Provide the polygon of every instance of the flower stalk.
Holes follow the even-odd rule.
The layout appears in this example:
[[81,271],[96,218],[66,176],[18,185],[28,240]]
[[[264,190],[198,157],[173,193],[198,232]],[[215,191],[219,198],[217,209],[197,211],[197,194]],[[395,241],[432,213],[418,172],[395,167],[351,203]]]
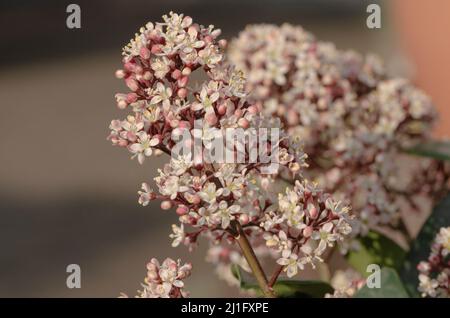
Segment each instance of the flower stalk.
[[272,288],[269,286],[267,278],[252,248],[242,227],[239,222],[233,220],[232,225],[235,232],[235,238],[238,244],[241,249],[244,256],[263,293],[266,298],[276,298]]

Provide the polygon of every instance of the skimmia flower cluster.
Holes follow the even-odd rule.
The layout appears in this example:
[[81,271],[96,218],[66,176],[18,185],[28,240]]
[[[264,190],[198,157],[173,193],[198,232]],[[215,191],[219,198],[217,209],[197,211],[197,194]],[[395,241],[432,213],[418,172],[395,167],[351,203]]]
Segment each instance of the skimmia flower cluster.
[[[190,276],[192,267],[191,263],[188,263],[181,265],[181,260],[175,261],[167,257],[161,265],[157,259],[153,258],[147,265],[147,275],[142,285],[143,290],[138,291],[136,298],[184,298],[188,296],[188,292],[184,291],[184,279]],[[125,298],[129,296],[122,293],[121,297]]]
[[[116,95],[118,108],[133,111],[125,120],[112,120],[109,138],[113,144],[125,148],[141,163],[154,154],[163,153],[171,155],[170,162],[160,169],[155,179],[158,193],[145,182],[139,194],[139,203],[145,206],[152,200],[160,198],[162,209],[174,209],[179,217],[180,225],[173,225],[172,246],[183,244],[192,249],[201,235],[210,239],[213,244],[238,243],[247,262],[253,253],[245,253],[249,242],[262,242],[270,235],[279,239],[277,245],[267,238],[267,246],[282,254],[278,261],[291,276],[297,272],[292,265],[295,260],[298,267],[321,260],[320,256],[326,248],[350,232],[348,209],[302,178],[301,172],[307,156],[297,142],[291,139],[280,129],[281,123],[277,118],[261,116],[261,106],[246,100],[245,81],[242,72],[228,65],[223,52],[227,42],[218,38],[220,30],[195,24],[189,16],[170,13],[162,23],[148,23],[123,50],[123,69],[116,71],[116,77],[123,78],[131,92]],[[278,198],[270,186],[283,174],[302,180]],[[195,71],[207,79],[196,85],[191,78]],[[251,268],[255,262],[248,263]]]
[[281,252],[281,257],[276,262],[283,266],[289,278],[296,275],[299,269],[303,271],[305,264],[310,264],[315,269],[315,262],[323,262],[321,256],[328,247],[332,247],[336,242],[341,240],[351,232],[349,208],[341,205],[311,183],[297,181],[293,189],[287,188],[285,194],[279,194],[278,209],[267,213],[262,224],[266,232],[264,236],[267,246]]
[[431,248],[431,252],[427,260],[428,261],[423,261],[418,264],[417,268],[419,272],[419,285],[418,289],[422,294],[423,297],[439,297],[446,298],[450,297],[450,227],[445,228],[441,228],[440,231],[435,238]]
[[[238,37],[230,43],[229,56],[231,63],[243,71],[247,78],[246,87],[251,93],[250,99],[268,115],[279,117],[290,135],[297,136],[304,142],[310,168],[305,172],[306,176],[318,181],[323,188],[351,206],[359,221],[353,233],[365,235],[368,230],[383,226],[398,228],[402,209],[410,211],[418,207],[412,198],[423,195],[433,199],[448,181],[449,169],[441,162],[425,159],[408,159],[409,164],[404,165],[405,159],[401,155],[403,149],[429,137],[431,127],[435,119],[435,112],[428,96],[403,79],[388,77],[382,64],[376,57],[369,55],[364,57],[352,51],[338,51],[333,44],[319,41],[311,34],[300,27],[285,24],[279,27],[272,25],[249,25]],[[405,170],[408,166],[413,172],[408,180],[400,176]]]

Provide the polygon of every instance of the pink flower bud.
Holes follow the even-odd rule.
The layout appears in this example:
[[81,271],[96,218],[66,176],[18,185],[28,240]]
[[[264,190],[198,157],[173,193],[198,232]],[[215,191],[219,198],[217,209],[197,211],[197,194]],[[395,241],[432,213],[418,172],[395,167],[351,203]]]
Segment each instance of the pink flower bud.
[[121,79],[125,77],[125,71],[121,69],[117,70],[116,69],[115,76],[116,78]]
[[158,267],[154,264],[156,263],[150,262],[147,265],[147,270],[151,272],[155,272],[158,271]]
[[222,104],[218,106],[218,112],[221,116],[222,115],[226,114],[227,110],[227,108],[226,104]]
[[189,208],[187,206],[183,205],[179,205],[176,210],[176,213],[181,216],[181,215],[185,215],[186,214],[189,212]]
[[226,259],[228,258],[230,254],[230,250],[226,248],[222,248],[219,254],[219,257],[223,258],[221,259]]
[[187,90],[184,88],[180,88],[177,93],[178,97],[182,99],[186,98],[187,94]]
[[312,219],[316,219],[318,216],[318,212],[315,206],[313,206],[309,208],[309,214]]
[[213,39],[210,35],[206,35],[208,36],[205,36],[203,40],[204,40],[205,43],[210,43],[214,40]]
[[242,214],[239,216],[239,220],[240,224],[245,225],[249,223],[249,216],[246,214]]
[[243,112],[242,111],[241,109],[236,109],[234,113],[234,115],[238,118],[240,118],[241,117]]
[[131,78],[127,78],[125,81],[127,86],[128,86],[130,90],[135,91],[137,91],[139,89],[139,85],[137,81],[135,79]]
[[226,48],[227,44],[227,41],[225,39],[221,39],[220,41],[219,39],[218,45],[219,43],[219,47],[223,49]]
[[171,201],[166,200],[161,202],[161,207],[163,210],[167,210],[171,208],[172,206],[172,205]]
[[307,238],[311,236],[313,231],[313,228],[311,226],[307,226],[307,227],[303,229],[303,236]]
[[181,76],[182,74],[180,70],[179,69],[175,69],[172,73],[171,76],[173,79],[178,80]]
[[119,100],[117,103],[118,108],[121,109],[125,109],[128,105],[128,103],[124,100]]
[[259,110],[258,110],[257,106],[253,105],[248,108],[248,112],[253,115],[258,113]]
[[127,102],[129,103],[133,103],[137,101],[138,97],[139,96],[135,93],[128,93],[126,99]]
[[249,127],[249,122],[248,120],[244,118],[240,118],[238,121],[238,125],[243,128],[245,129]]
[[149,59],[151,54],[150,50],[146,47],[142,47],[140,50],[140,56],[144,59]]
[[124,139],[120,139],[117,144],[119,147],[126,147],[128,145],[128,141]]
[[195,204],[195,205],[200,203],[201,201],[200,197],[198,195],[194,195],[192,198],[192,203]]
[[179,126],[180,129],[190,129],[190,123],[187,121],[180,121]]
[[217,118],[214,112],[208,112],[205,116],[205,118],[208,124],[212,126],[216,124],[217,122]]
[[124,64],[125,71],[126,70],[130,72],[133,72],[135,67],[135,64],[131,63],[132,62],[128,62]]
[[182,72],[182,75],[185,76],[189,76],[191,73],[191,69],[189,67],[185,67]]
[[186,76],[182,76],[184,77],[179,78],[177,82],[178,86],[180,87],[184,87],[186,86],[188,82],[188,77]]
[[152,54],[157,54],[161,52],[162,50],[161,45],[157,44],[156,44],[152,46],[151,51]]

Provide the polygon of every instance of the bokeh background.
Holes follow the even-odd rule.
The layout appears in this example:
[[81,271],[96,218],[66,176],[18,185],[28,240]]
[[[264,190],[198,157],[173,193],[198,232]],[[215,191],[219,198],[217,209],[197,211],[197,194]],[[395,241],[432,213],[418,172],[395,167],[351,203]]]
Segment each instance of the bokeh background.
[[[114,71],[120,67],[121,48],[146,21],[161,21],[160,17],[171,10],[189,15],[202,24],[213,24],[222,29],[224,38],[231,39],[249,23],[292,23],[301,25],[321,39],[335,42],[342,49],[352,48],[362,52],[374,52],[384,58],[391,74],[409,76],[432,95],[443,116],[436,134],[447,135],[450,117],[445,112],[450,102],[447,77],[450,72],[450,51],[449,28],[450,2],[412,0],[382,1],[342,0],[238,0],[220,1],[204,0],[40,0],[1,0],[0,6],[0,297],[117,297],[120,291],[133,295],[145,275],[145,265],[150,257],[179,257],[194,264],[194,273],[187,283],[194,297],[237,296],[236,290],[219,281],[213,272],[215,268],[204,261],[206,242],[191,254],[182,247],[171,249],[169,239],[170,225],[177,221],[174,213],[160,211],[157,205],[142,208],[137,203],[137,191],[141,182],[153,180],[162,159],[149,159],[142,167],[129,159],[129,154],[111,146],[107,139],[109,120],[125,116],[115,106],[114,93],[126,90],[122,82],[114,78]],[[382,29],[372,31],[366,27],[366,8],[369,3],[379,3],[382,9]],[[73,263],[80,264],[82,272],[82,289],[67,289],[66,284],[66,266]],[[81,6],[81,29],[66,29],[66,8],[71,2]]]

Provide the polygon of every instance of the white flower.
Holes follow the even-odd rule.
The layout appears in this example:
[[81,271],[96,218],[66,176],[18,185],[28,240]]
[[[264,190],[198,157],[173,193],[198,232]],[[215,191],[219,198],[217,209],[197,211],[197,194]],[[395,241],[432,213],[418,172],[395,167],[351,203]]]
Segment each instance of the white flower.
[[290,250],[292,246],[292,243],[288,238],[286,234],[282,229],[278,234],[273,234],[265,233],[263,237],[266,241],[266,246],[270,248],[273,248],[278,251],[286,250]]
[[170,163],[171,168],[174,174],[178,176],[179,176],[183,174],[193,165],[192,156],[189,152],[188,154],[184,155],[180,155],[176,158],[172,157]]
[[441,245],[443,246],[442,255],[442,256],[446,257],[450,252],[450,227],[446,227],[448,228],[441,228],[436,238],[436,243]]
[[136,119],[136,117],[132,116],[127,116],[127,120],[122,122],[122,127],[127,133],[128,134],[124,137],[129,139],[130,134],[135,135],[143,129],[144,125],[143,121]]
[[180,177],[172,175],[166,175],[163,171],[159,170],[159,171],[161,175],[160,176],[155,178],[155,180],[157,184],[162,195],[169,196],[172,200],[176,198],[179,192],[184,192],[188,190],[189,188],[185,185],[181,183],[183,181]]
[[333,223],[329,222],[325,224],[318,231],[314,231],[311,236],[312,239],[316,240],[320,240],[319,244],[315,252],[317,255],[321,255],[325,250],[327,246],[332,247],[334,242],[337,240],[337,235],[332,233],[333,227]]
[[278,197],[278,202],[280,210],[284,215],[287,220],[289,225],[298,229],[303,229],[307,225],[303,222],[304,216],[304,211],[301,210],[301,206],[299,204],[299,197],[296,191],[294,191],[287,187],[286,192],[286,196],[280,193]]
[[[213,213],[217,210],[217,204],[213,204],[208,207],[209,208],[201,207],[198,211],[198,215],[199,217],[197,221],[197,225],[202,226],[204,225],[209,226],[215,223],[212,222],[213,217]],[[192,213],[192,216],[197,217],[196,213]]]
[[313,269],[317,266],[315,266],[316,261],[321,262],[323,262],[323,259],[318,255],[314,252],[314,245],[310,239],[309,241],[300,248],[300,250],[303,254],[303,257],[299,261],[303,264],[311,264],[311,265]]
[[150,200],[152,200],[154,196],[154,192],[153,191],[147,183],[142,183],[141,189],[144,191],[138,191],[139,197],[138,201],[140,205],[147,206]]
[[182,48],[183,53],[188,54],[194,51],[194,49],[200,48],[204,46],[206,42],[199,40],[198,39],[198,33],[196,29],[194,28],[190,28],[187,33],[189,34],[185,38],[183,44],[183,50]]
[[434,279],[430,279],[427,275],[421,274],[419,276],[419,291],[422,292],[422,296],[424,297],[428,296],[432,297],[436,297],[437,293],[436,290],[439,285],[439,283]]
[[148,291],[144,291],[149,293],[147,295],[145,294],[141,296],[144,298],[170,298],[170,293],[172,289],[172,287],[170,283],[154,284],[155,283],[148,285]]
[[151,65],[152,70],[154,70],[155,77],[159,79],[164,79],[164,78],[169,71],[170,70],[169,63],[170,63],[167,57],[163,57],[159,58],[155,58],[151,64],[150,67]]
[[212,204],[216,202],[216,198],[221,195],[223,190],[221,189],[216,190],[216,186],[214,183],[210,182],[206,182],[202,187],[202,191],[198,192],[198,194],[202,200],[206,202],[211,205]]
[[152,148],[150,147],[153,147],[159,144],[159,139],[155,137],[151,138],[148,134],[142,131],[137,134],[138,140],[139,141],[129,146],[130,151],[135,154],[131,157],[134,158],[136,155],[140,164],[144,163],[145,157],[151,156],[152,152]]
[[227,202],[223,201],[221,201],[218,206],[218,207],[217,211],[213,214],[213,216],[217,223],[220,223],[222,228],[225,229],[229,226],[231,220],[234,220],[235,218],[234,214],[238,213],[240,209],[241,208],[237,205],[233,205],[229,207],[228,206]]
[[225,186],[223,189],[223,195],[226,196],[233,194],[236,198],[240,198],[243,194],[244,184],[245,180],[243,176],[238,176],[238,177],[226,179],[225,182]]
[[142,112],[143,116],[149,123],[153,123],[159,120],[160,118],[161,112],[161,108],[155,105],[150,105]]
[[222,60],[222,56],[218,51],[217,47],[213,45],[210,45],[198,52],[199,61],[198,62],[202,65],[209,66],[207,67],[213,68]]
[[277,260],[277,264],[284,266],[284,272],[285,270],[287,272],[287,276],[290,278],[294,276],[298,273],[298,269],[304,270],[304,264],[300,262],[299,262],[297,254],[291,252],[291,250],[283,250],[282,255],[282,257]]
[[211,95],[208,92],[208,87],[204,86],[203,87],[198,98],[199,102],[193,104],[192,109],[195,111],[203,110],[207,113],[211,113],[214,112],[214,106],[213,104],[219,99],[220,95],[221,94],[217,91],[213,91]]
[[156,88],[149,94],[153,95],[153,96],[150,101],[150,105],[154,105],[160,103],[161,101],[164,108],[169,108],[170,106],[170,98],[172,95],[172,89],[169,87],[165,87],[163,83],[159,82],[158,81]]
[[184,239],[185,238],[184,225],[182,224],[179,226],[172,224],[172,229],[173,233],[169,235],[169,236],[172,240],[173,238],[172,247],[177,247]]

